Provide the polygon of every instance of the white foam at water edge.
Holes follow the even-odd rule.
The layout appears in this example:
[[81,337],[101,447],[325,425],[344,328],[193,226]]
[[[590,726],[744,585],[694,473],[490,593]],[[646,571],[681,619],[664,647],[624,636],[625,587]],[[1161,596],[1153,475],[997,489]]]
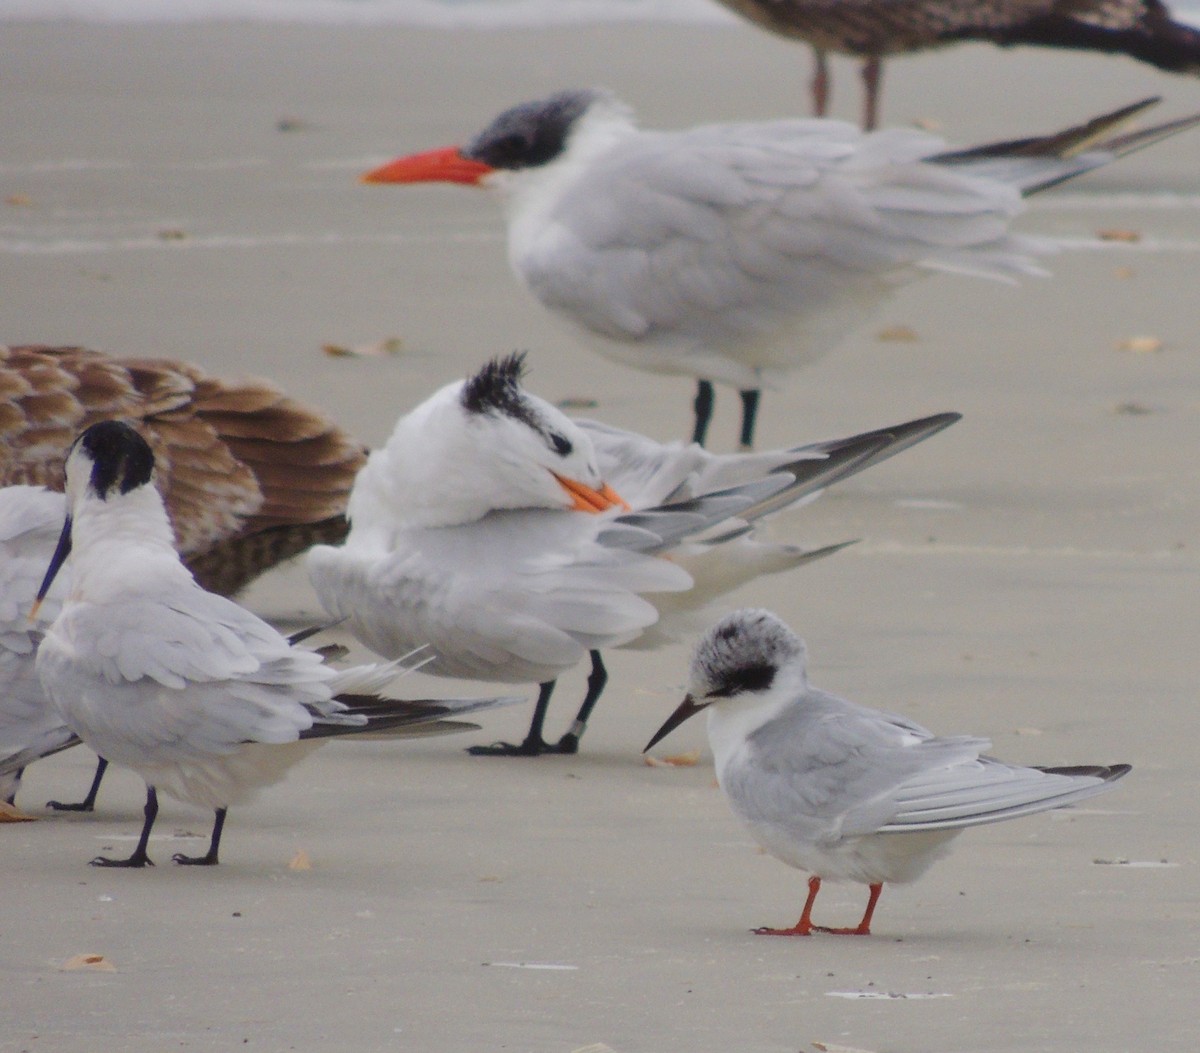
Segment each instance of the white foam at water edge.
[[177,23],[227,21],[353,25],[403,24],[447,28],[488,28],[588,23],[648,21],[705,24],[734,24],[737,18],[710,0],[5,0],[0,6],[0,21],[67,20],[95,23]]

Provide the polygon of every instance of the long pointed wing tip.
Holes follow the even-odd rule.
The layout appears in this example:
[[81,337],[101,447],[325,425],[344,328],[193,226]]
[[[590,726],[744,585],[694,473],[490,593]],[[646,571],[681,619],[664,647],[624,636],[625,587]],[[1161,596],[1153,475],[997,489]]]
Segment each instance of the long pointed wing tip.
[[956,411],[945,411],[936,413],[895,426],[895,430],[907,428],[912,429],[928,429],[930,434],[950,426],[963,419],[963,413]]

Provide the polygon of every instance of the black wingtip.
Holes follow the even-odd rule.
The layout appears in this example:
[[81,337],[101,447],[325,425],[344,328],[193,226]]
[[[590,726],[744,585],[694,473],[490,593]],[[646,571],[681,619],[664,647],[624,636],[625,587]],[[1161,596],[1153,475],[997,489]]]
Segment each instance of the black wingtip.
[[1038,770],[1051,774],[1070,776],[1089,776],[1101,779],[1106,782],[1113,782],[1127,775],[1132,769],[1132,765],[1127,763],[1120,763],[1111,765],[1086,765],[1043,767],[1039,765]]

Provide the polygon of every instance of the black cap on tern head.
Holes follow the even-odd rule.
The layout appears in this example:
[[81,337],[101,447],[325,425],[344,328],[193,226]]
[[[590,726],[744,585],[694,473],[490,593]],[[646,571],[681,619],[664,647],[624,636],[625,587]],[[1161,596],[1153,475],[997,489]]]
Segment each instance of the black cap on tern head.
[[761,692],[771,687],[779,671],[784,665],[804,656],[804,646],[795,633],[773,614],[765,609],[745,608],[733,612],[718,622],[702,639],[696,647],[691,668],[692,685],[701,697],[711,699],[729,697],[747,692]]
[[122,421],[110,420],[93,424],[78,437],[72,449],[82,449],[92,463],[90,488],[103,501],[114,492],[125,494],[150,482],[154,467],[154,456],[148,444],[132,426]]
[[492,359],[464,383],[460,396],[462,406],[471,415],[499,414],[521,423],[543,436],[550,448],[560,456],[568,456],[573,450],[572,443],[549,424],[521,388],[521,382],[525,374],[525,352],[515,352],[507,356]]
[[463,156],[498,169],[515,170],[543,165],[553,160],[562,153],[574,124],[606,92],[596,89],[577,89],[557,93],[544,99],[519,104],[503,112],[461,150]]
[[[154,466],[154,456],[149,446],[133,427],[123,421],[109,420],[91,425],[78,436],[69,451],[67,459],[69,464],[77,451],[86,456],[91,465],[88,487],[100,500],[106,500],[113,493],[125,494],[151,482]],[[31,623],[35,618],[50,588],[73,548],[73,514],[68,508],[59,540],[28,616]]]
[[651,748],[682,723],[715,702],[747,694],[756,694],[770,690],[783,666],[804,659],[804,644],[791,629],[769,611],[759,608],[742,608],[724,617],[701,638],[695,649],[690,672],[689,693],[650,740],[643,752]]
[[465,382],[461,394],[462,405],[469,412],[478,414],[496,412],[523,419],[526,413],[522,398],[521,382],[525,374],[525,353],[515,352],[509,355],[489,360],[479,371]]

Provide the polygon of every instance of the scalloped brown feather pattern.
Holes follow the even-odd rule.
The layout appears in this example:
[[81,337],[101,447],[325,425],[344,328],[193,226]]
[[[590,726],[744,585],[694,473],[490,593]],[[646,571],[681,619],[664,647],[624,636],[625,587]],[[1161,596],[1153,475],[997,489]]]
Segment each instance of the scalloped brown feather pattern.
[[816,47],[863,57],[899,54],[965,40],[1017,43],[1022,27],[1053,19],[1061,28],[1062,40],[1042,39],[1036,43],[1096,48],[1096,44],[1078,43],[1071,41],[1069,27],[1075,23],[1117,32],[1139,30],[1151,35],[1172,25],[1167,8],[1158,0],[719,0],[722,4],[763,27],[781,35],[805,40]]
[[62,490],[64,453],[79,432],[98,420],[121,418],[135,423],[155,452],[158,474],[181,554],[205,588],[231,595],[263,571],[319,542],[338,542],[347,530],[343,514],[356,473],[365,461],[366,450],[319,411],[293,400],[268,381],[253,379],[232,381],[210,376],[191,364],[163,359],[116,358],[85,347],[0,346],[0,485],[31,483]]

